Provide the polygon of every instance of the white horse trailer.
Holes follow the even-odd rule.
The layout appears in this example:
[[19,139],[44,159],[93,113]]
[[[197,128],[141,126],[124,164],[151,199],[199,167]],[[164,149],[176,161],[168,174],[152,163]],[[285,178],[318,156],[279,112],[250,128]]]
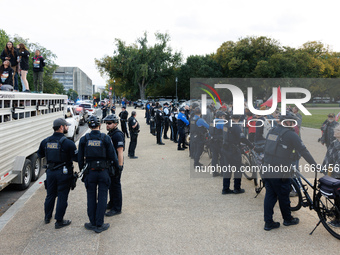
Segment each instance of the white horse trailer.
[[67,95],[42,94],[10,92],[6,91],[0,91],[0,190],[11,184],[15,184],[20,189],[26,189],[29,185],[31,181],[35,181],[39,176],[42,165],[41,161],[37,156],[37,151],[42,140],[53,134],[52,123],[57,118],[64,118],[67,104]]

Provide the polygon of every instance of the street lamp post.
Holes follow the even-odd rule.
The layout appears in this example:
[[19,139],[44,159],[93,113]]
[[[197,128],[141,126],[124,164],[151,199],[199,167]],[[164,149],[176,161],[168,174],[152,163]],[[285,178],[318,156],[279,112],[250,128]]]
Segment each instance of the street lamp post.
[[114,105],[115,103],[116,96],[115,91],[115,80],[113,81],[114,83]]
[[176,100],[178,101],[177,91],[177,87],[178,77],[175,78],[176,86]]

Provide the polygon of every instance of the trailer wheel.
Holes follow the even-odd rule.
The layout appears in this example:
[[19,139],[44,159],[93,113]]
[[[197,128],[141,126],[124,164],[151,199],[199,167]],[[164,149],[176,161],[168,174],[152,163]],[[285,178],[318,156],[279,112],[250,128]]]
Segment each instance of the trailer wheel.
[[28,159],[26,159],[22,170],[22,183],[17,185],[17,188],[20,190],[24,190],[28,188],[31,182],[32,174],[32,164],[30,160]]
[[31,160],[32,166],[32,181],[36,181],[39,177],[42,165],[41,164],[41,160],[38,156],[37,153],[34,153],[29,159]]

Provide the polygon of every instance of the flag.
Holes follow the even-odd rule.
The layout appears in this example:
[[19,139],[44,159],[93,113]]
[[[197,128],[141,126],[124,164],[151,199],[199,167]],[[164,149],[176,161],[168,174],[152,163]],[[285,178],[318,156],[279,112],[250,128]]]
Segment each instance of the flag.
[[[273,102],[271,101],[273,101],[272,96],[267,100],[267,101],[260,105],[263,106],[271,107]],[[280,87],[279,85],[277,92],[277,101],[278,103],[281,102],[281,92]]]
[[335,120],[338,121],[340,116],[340,112],[336,115]]

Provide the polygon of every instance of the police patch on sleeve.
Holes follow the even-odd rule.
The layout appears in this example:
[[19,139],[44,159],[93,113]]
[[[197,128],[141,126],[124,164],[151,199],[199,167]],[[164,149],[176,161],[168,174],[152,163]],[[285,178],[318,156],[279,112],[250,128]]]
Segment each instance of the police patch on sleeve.
[[118,146],[124,146],[124,142],[123,141],[119,141],[121,142],[118,142]]

